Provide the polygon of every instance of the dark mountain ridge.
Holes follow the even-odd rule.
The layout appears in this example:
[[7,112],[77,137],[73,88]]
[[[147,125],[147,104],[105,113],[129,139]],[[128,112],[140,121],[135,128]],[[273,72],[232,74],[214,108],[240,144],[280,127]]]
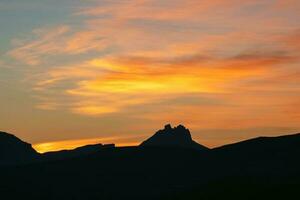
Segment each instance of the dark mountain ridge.
[[298,191],[300,184],[300,160],[298,159],[300,151],[300,134],[275,137],[260,137],[212,149],[202,148],[193,148],[192,138],[189,131],[181,126],[173,128],[167,125],[164,129],[159,131],[139,146],[131,147],[115,147],[110,145],[105,148],[101,145],[95,145],[78,148],[74,150],[41,154],[38,162],[28,163],[24,165],[6,166],[0,168],[0,194],[3,199],[42,199],[46,200],[55,199],[151,199],[259,199],[292,199],[299,196]]
[[75,148],[76,149],[69,150],[65,150],[49,152],[43,153],[41,156],[42,160],[57,160],[68,159],[81,156],[85,156],[91,154],[96,153],[104,149],[110,149],[115,148],[115,145],[113,144],[103,144],[105,145],[98,143],[100,144],[87,145]]
[[31,144],[25,142],[13,135],[5,132],[0,132],[0,165],[9,164],[14,164],[22,162],[26,163],[29,162],[36,160],[39,156],[39,154],[32,148]]
[[295,134],[286,135],[282,136],[266,137],[259,137],[239,142],[231,144],[226,145],[212,149],[212,152],[224,155],[227,154],[232,156],[236,159],[242,160],[251,157],[257,159],[264,157],[281,156],[289,152],[300,153],[300,132]]
[[271,137],[263,136],[246,140],[239,142],[231,144],[229,144],[214,148],[214,150],[225,150],[223,149],[241,150],[247,148],[251,149],[254,151],[260,151],[268,149],[280,149],[284,150],[284,148],[292,148],[290,147],[296,148],[298,147],[300,140],[300,133],[296,133],[294,134],[285,135],[279,136],[275,136]]

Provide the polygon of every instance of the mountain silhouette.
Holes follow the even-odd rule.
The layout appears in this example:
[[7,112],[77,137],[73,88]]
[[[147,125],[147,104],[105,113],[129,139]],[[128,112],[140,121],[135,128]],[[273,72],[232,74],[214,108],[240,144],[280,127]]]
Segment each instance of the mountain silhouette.
[[297,150],[299,149],[300,141],[300,132],[295,134],[281,136],[269,137],[259,137],[243,141],[214,148],[215,151],[224,151],[240,153],[262,153],[280,151],[284,152],[287,149],[293,150]]
[[101,199],[105,200],[132,199],[158,200],[163,199],[191,200],[195,199],[273,199],[294,199],[299,196],[300,178],[300,134],[289,135],[276,137],[260,137],[211,149],[206,148],[201,145],[195,148],[190,132],[185,127],[180,125],[173,128],[167,124],[164,129],[159,131],[140,145],[131,147],[114,147],[114,145],[104,145],[100,144],[83,146],[75,149],[41,154],[36,153],[28,143],[24,142],[12,135],[0,132],[0,164],[13,160],[14,164],[0,166],[0,199],[41,199],[45,200],[62,199]]
[[3,164],[14,164],[18,163],[29,162],[34,160],[38,158],[39,154],[32,148],[31,144],[27,143],[23,141],[11,134],[4,132],[0,132],[0,165]]
[[103,144],[105,145],[98,143],[100,144],[87,145],[83,146],[70,150],[65,150],[49,152],[42,154],[42,159],[45,160],[60,160],[64,159],[77,157],[84,156],[98,152],[104,149],[110,149],[115,148],[115,145],[113,144]]
[[170,124],[166,124],[168,125],[165,125],[164,129],[158,131],[152,136],[148,139],[141,143],[140,146],[144,147],[155,146],[163,146],[188,148],[200,150],[208,150],[208,148],[195,142],[192,138],[189,130],[187,129],[182,125],[172,128]]
[[216,154],[234,162],[242,162],[247,163],[255,161],[260,163],[273,162],[273,164],[277,163],[277,167],[287,164],[283,162],[283,158],[288,158],[292,160],[295,154],[300,154],[300,133],[296,134],[273,137],[259,137],[243,141],[237,143],[231,144],[226,145],[212,149],[211,153]]

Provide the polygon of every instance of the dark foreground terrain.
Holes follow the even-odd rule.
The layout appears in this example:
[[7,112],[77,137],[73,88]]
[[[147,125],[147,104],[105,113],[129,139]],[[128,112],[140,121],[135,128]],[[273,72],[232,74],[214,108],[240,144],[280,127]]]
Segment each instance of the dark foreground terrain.
[[300,134],[277,137],[261,137],[213,149],[209,149],[193,141],[188,130],[181,126],[173,128],[167,126],[139,146],[118,148],[111,145],[107,146],[101,145],[92,145],[73,150],[41,154],[35,152],[30,145],[7,133],[0,133],[0,199],[39,199],[43,200],[58,199],[104,199],[210,199],[300,199]]

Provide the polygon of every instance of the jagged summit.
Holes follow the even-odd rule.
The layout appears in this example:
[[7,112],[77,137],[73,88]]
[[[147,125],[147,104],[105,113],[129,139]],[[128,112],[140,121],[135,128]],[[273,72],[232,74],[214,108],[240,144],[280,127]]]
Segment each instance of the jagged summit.
[[203,150],[207,150],[208,148],[195,142],[192,138],[189,130],[182,125],[178,125],[177,127],[172,128],[170,124],[166,124],[168,125],[165,125],[164,129],[158,131],[151,137],[140,144],[140,146],[169,146],[180,147],[196,149]]

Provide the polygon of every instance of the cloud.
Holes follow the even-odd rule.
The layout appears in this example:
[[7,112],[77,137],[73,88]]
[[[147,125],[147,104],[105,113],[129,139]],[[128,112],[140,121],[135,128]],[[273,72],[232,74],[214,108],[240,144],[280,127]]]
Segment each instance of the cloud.
[[[291,33],[287,35],[282,39],[284,44],[288,46],[288,48],[296,50],[299,50],[300,48],[300,29],[298,29],[291,32]],[[299,56],[299,53],[297,52],[294,53],[298,53]]]
[[[213,52],[218,52],[228,57],[250,48],[267,47],[271,49],[276,48],[273,37],[278,33],[278,27],[289,24],[290,20],[284,18],[277,21],[273,19],[271,9],[274,3],[267,1],[246,1],[240,2],[235,0],[225,1],[216,0],[210,1],[206,0],[200,1],[193,0],[189,1],[176,0],[168,1],[147,0],[139,1],[115,1],[91,2],[84,7],[74,11],[80,25],[62,25],[50,28],[41,28],[33,31],[34,38],[18,45],[7,54],[30,65],[46,64],[56,59],[61,60],[62,56],[75,58],[80,55],[89,53],[96,56],[103,52],[110,54],[127,54],[139,56],[182,56],[200,52],[206,56]],[[256,7],[266,7],[266,13],[260,9]],[[270,16],[270,18],[264,16],[262,21],[262,15]],[[242,10],[246,13],[241,15]]]
[[18,44],[18,47],[8,52],[8,55],[29,65],[37,65],[41,64],[43,60],[47,60],[46,58],[54,55],[58,56],[65,55],[73,55],[85,53],[93,50],[98,51],[105,49],[106,45],[104,39],[99,36],[95,32],[87,31],[73,32],[70,26],[66,25],[56,27],[40,29],[33,30],[33,32],[35,39],[23,42],[22,44]]
[[[218,14],[226,14],[226,11],[231,11],[237,8],[241,8],[249,6],[258,5],[262,5],[267,4],[260,1],[245,1],[241,2],[236,0],[220,1],[222,0],[201,0],[203,1],[193,0],[186,1],[180,0],[168,0],[164,1],[152,0],[135,0],[131,1],[118,1],[106,3],[101,3],[82,9],[77,12],[78,15],[99,16],[104,16],[121,19],[127,19],[161,20],[167,20],[169,21],[176,20],[176,21],[189,19],[192,20],[198,20],[200,16],[205,18],[210,12],[214,12],[215,16]],[[223,12],[219,13],[215,11],[221,8]]]
[[[189,1],[162,1],[153,0],[135,1],[108,1],[97,3],[90,3],[84,8],[75,11],[77,17],[83,17],[78,21],[79,25],[62,25],[50,28],[41,28],[33,31],[34,36],[33,40],[27,41],[13,49],[8,54],[17,59],[31,65],[43,64],[59,55],[70,56],[74,56],[91,52],[100,52],[107,49],[112,49],[114,54],[122,54],[127,53],[139,55],[152,54],[168,54],[170,50],[172,54],[186,54],[188,49],[190,52],[197,51],[224,51],[220,47],[225,45],[229,52],[233,49],[242,50],[243,46],[247,46],[256,44],[259,45],[267,39],[263,36],[278,26],[271,23],[268,18],[260,19],[262,13],[259,9],[257,15],[247,15],[240,17],[233,16],[242,10],[246,10],[256,6],[271,6],[269,2],[253,1],[243,1],[242,3],[235,0],[225,1],[216,0],[212,1],[205,0],[200,2],[195,0]],[[268,29],[263,25],[267,23]]]
[[[54,108],[54,105],[59,105],[75,113],[94,116],[104,115],[121,112],[132,106],[141,106],[146,104],[167,101],[189,94],[232,94],[243,87],[242,83],[248,80],[252,80],[259,76],[266,77],[271,73],[279,69],[281,65],[292,62],[293,58],[283,53],[276,52],[250,53],[250,52],[227,58],[209,57],[198,55],[194,55],[179,57],[148,57],[126,56],[115,57],[111,56],[84,61],[80,64],[54,68],[38,80],[35,89],[42,93],[45,91],[57,90],[57,86],[66,85],[57,91],[64,97],[55,104],[51,99],[48,103],[46,97],[37,108],[46,109]],[[245,89],[249,90],[254,85],[250,85]],[[260,90],[268,87],[264,85]],[[66,82],[70,83],[67,87]]]

